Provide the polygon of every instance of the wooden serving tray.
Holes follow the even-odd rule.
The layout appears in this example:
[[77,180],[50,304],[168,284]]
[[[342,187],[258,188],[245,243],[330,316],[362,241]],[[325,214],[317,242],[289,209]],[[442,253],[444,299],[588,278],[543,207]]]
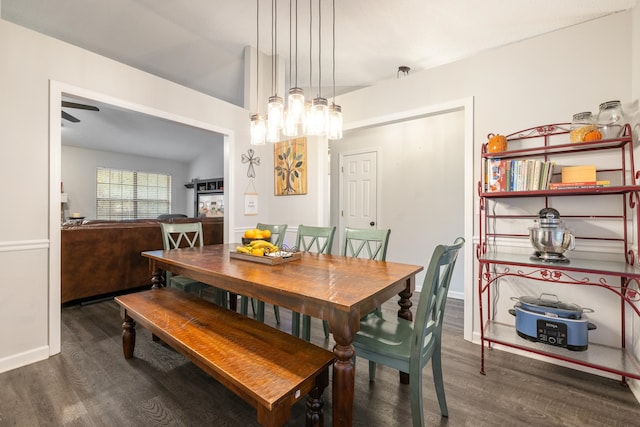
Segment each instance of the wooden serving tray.
[[230,252],[230,258],[243,260],[253,262],[269,265],[276,265],[292,261],[301,259],[301,252],[293,252],[290,257],[283,257],[261,256],[257,256],[243,253],[239,252]]

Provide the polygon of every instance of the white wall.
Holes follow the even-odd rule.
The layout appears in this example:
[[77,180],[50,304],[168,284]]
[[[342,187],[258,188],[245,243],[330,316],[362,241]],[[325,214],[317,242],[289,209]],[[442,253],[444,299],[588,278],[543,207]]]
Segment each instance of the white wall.
[[[0,268],[5,279],[20,286],[0,286],[0,368],[0,372],[45,358],[60,351],[60,280],[59,255],[60,134],[59,104],[61,92],[80,95],[225,134],[225,155],[234,160],[224,167],[228,213],[224,226],[233,228],[238,210],[235,188],[243,188],[243,176],[234,176],[240,153],[248,147],[248,112],[240,108],[7,22],[0,19],[0,91],[3,95],[0,101],[0,151],[4,161],[0,173],[0,192],[3,198],[3,206],[13,206],[17,208],[0,210]],[[26,178],[29,182],[28,192],[24,183]]]
[[171,197],[172,205],[172,213],[180,213],[193,216],[193,204],[189,210],[185,210],[187,190],[183,185],[187,180],[189,167],[187,163],[147,157],[123,154],[63,145],[62,150],[62,166],[61,170],[64,189],[70,199],[66,206],[66,218],[73,212],[77,212],[89,219],[96,219],[96,167],[104,167],[124,170],[144,172],[165,173],[171,175],[172,181]]
[[632,50],[631,48],[632,56],[632,94],[631,99],[636,100],[640,99],[640,7],[636,7],[631,11],[633,24],[632,31]]
[[[436,245],[442,243],[452,243],[455,238],[464,234],[463,215],[464,161],[464,111],[459,110],[442,114],[345,132],[344,139],[331,144],[332,159],[331,170],[331,193],[335,196],[332,201],[332,224],[343,227],[339,213],[340,176],[339,157],[351,152],[374,148],[379,150],[379,193],[380,215],[377,219],[377,228],[390,228],[391,232],[386,260],[426,266]],[[456,267],[456,273],[452,281],[450,295],[462,299],[464,291],[462,275],[462,261]],[[421,289],[426,271],[416,277],[416,289]],[[338,253],[341,243],[337,237],[334,246],[334,253]]]

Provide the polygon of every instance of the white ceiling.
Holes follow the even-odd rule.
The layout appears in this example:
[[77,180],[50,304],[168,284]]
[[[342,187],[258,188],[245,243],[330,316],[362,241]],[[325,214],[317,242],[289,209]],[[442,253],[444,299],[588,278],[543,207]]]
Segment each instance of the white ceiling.
[[[243,102],[244,46],[256,46],[256,0],[186,0],[1,0],[1,19],[16,23],[240,106]],[[398,65],[410,66],[413,73],[473,55],[480,52],[632,8],[637,5],[638,0],[419,0],[374,1],[370,0],[336,0],[335,60],[335,81],[338,94],[397,77]],[[309,1],[298,0],[298,75],[298,86],[309,87]],[[331,96],[331,5],[332,1],[322,0],[322,95]],[[278,0],[278,52],[289,65],[289,1]],[[260,5],[260,51],[271,53],[271,2],[261,0]],[[314,86],[318,80],[317,59],[318,31],[314,26],[312,30]],[[89,111],[81,113],[106,118],[104,110],[98,113]],[[314,22],[318,15],[318,0],[313,0]],[[80,117],[80,110],[68,111]],[[88,119],[76,125],[88,124]]]
[[79,119],[79,124],[62,119],[62,144],[98,150],[174,160],[188,163],[194,160],[202,153],[209,150],[214,146],[221,150],[224,136],[210,131],[146,114],[136,112],[110,104],[76,97],[63,96],[63,100],[97,107],[99,111],[63,107],[65,112]]

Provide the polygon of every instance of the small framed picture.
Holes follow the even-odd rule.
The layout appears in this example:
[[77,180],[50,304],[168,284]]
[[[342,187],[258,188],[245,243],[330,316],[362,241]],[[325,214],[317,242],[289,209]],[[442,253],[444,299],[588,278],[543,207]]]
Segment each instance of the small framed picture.
[[245,193],[244,208],[244,216],[258,215],[258,193]]

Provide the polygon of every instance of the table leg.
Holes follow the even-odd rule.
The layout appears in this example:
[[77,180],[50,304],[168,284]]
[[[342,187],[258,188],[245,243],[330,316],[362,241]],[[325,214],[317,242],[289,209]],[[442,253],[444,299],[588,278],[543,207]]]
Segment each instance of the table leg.
[[[407,279],[407,283],[406,287],[403,291],[399,293],[400,299],[398,303],[400,307],[398,313],[398,317],[411,321],[413,320],[412,312],[410,310],[412,303],[410,299],[412,295],[412,289],[415,289],[412,285],[415,280],[414,276],[410,277],[412,278]],[[400,382],[402,384],[409,384],[409,373],[399,372]]]
[[[163,270],[158,268],[153,260],[150,260],[150,267],[152,271],[152,280],[151,278],[152,285],[152,289],[156,289],[160,288],[165,287]],[[152,339],[154,342],[158,342],[161,340],[154,334],[152,334]]]
[[157,268],[152,263],[152,277],[151,281],[152,285],[152,288],[160,288],[165,286],[164,281],[163,275],[163,271],[162,270]]
[[333,366],[333,379],[332,383],[333,403],[333,426],[353,426],[353,413],[355,378],[355,372],[352,359],[356,353],[352,344],[355,334],[359,328],[359,318],[349,319],[347,314],[343,313],[338,314],[332,313],[329,320],[330,325],[330,329],[333,334],[336,344],[333,349],[336,359]]

